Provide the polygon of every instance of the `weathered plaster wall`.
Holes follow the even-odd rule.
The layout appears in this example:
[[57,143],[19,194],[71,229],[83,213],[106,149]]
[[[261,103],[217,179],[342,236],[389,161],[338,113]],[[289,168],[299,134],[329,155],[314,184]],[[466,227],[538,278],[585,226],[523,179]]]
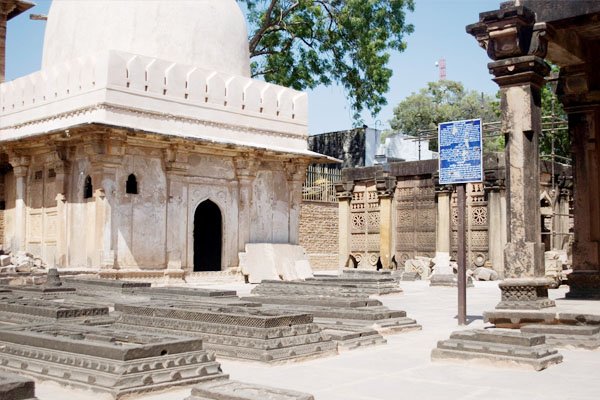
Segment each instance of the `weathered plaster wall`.
[[299,243],[308,254],[313,270],[337,269],[339,248],[338,241],[338,203],[313,202],[305,201],[302,202],[300,224]]

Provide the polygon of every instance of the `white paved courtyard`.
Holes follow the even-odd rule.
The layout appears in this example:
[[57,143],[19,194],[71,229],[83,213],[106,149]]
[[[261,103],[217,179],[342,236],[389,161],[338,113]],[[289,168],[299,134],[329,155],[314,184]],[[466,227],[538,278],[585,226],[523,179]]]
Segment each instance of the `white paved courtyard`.
[[[438,340],[447,339],[452,331],[458,329],[456,319],[456,288],[430,288],[427,282],[402,282],[403,294],[380,297],[384,304],[392,309],[403,309],[423,326],[423,330],[386,336],[389,344],[346,352],[336,356],[274,366],[265,366],[255,363],[220,359],[223,369],[232,379],[313,393],[316,400],[334,400],[459,399],[600,400],[600,351],[560,349],[565,361],[540,372],[519,368],[501,368],[483,363],[431,363],[430,353]],[[475,287],[468,289],[468,312],[471,322],[465,329],[485,327],[481,317],[483,311],[492,310],[501,297],[496,282],[476,282]],[[52,382],[37,383],[37,395],[40,400],[68,399],[99,400],[105,397],[94,393],[65,389]],[[600,314],[600,302],[584,302],[563,300],[565,289],[551,290],[550,297],[558,299],[558,308],[566,307],[583,312]],[[191,393],[189,387],[134,397],[145,400],[183,400]],[[208,286],[238,290],[238,294],[248,294],[253,285],[233,284]]]

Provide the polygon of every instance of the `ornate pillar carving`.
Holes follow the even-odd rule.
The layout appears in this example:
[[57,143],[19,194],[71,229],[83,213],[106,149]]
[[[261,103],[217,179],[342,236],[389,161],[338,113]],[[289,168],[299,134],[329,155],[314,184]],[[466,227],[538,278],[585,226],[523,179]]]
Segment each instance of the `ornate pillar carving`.
[[[473,35],[487,52],[492,61],[488,67],[500,89],[502,112],[502,129],[506,137],[506,168],[508,240],[504,250],[504,273],[506,278],[511,278],[501,283],[502,301],[496,308],[541,308],[555,304],[547,298],[547,288],[550,282],[545,278],[544,251],[541,241],[539,198],[539,174],[538,137],[541,131],[541,88],[545,83],[544,77],[549,73],[550,68],[543,59],[547,50],[547,41],[545,37],[545,24],[536,24],[534,12],[526,8],[505,2],[500,10],[481,13],[479,22],[467,27],[467,32]],[[531,294],[529,301],[519,301],[523,292]]]
[[27,209],[26,186],[26,181],[30,162],[30,158],[27,156],[9,155],[9,163],[12,165],[15,178],[15,230],[14,243],[12,243],[12,252],[21,251],[25,251],[26,237],[26,213]]
[[249,154],[245,154],[235,159],[235,165],[239,191],[238,226],[238,252],[245,252],[245,246],[250,240],[252,197],[252,185],[256,176],[259,161]]
[[558,93],[568,115],[570,135],[572,139],[573,167],[574,236],[573,249],[573,271],[568,278],[570,289],[567,298],[589,298],[600,299],[600,204],[598,200],[600,196],[600,103],[598,99],[599,91],[590,91],[589,74],[584,65],[561,69]]
[[339,220],[338,224],[339,234],[339,261],[338,265],[339,269],[343,269],[347,264],[351,249],[351,219],[350,205],[352,198],[354,186],[354,182],[350,181],[345,183],[336,184],[336,193],[338,201],[339,210],[338,215]]
[[188,209],[188,186],[185,180],[189,168],[188,159],[188,152],[184,148],[177,146],[172,146],[164,151],[166,177],[167,183],[167,209],[166,232],[166,245],[167,269],[166,273],[169,277],[178,279],[183,277],[184,271],[184,267],[186,267],[186,244]]
[[67,192],[69,165],[67,161],[57,160],[52,165],[56,175],[55,177],[57,210],[56,243],[56,267],[68,267],[68,215]]
[[392,176],[385,176],[376,179],[376,185],[380,206],[380,261],[384,269],[391,269],[391,261],[394,253],[393,242],[393,231],[394,227],[392,214],[393,206],[393,201],[396,185],[396,177]]
[[450,254],[451,250],[450,244],[451,236],[451,227],[450,223],[451,209],[451,203],[452,193],[451,188],[445,187],[440,187],[436,192],[437,210],[436,233],[436,253],[441,252]]
[[286,168],[288,183],[290,191],[289,226],[289,244],[298,245],[299,241],[299,228],[302,203],[302,187],[305,180],[308,163],[297,161],[290,161]]

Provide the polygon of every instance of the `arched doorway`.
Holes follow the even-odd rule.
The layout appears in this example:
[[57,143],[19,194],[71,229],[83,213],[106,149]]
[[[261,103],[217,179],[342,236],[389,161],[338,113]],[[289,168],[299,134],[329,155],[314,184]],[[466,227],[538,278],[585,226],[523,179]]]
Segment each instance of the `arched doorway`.
[[221,271],[222,238],[222,217],[221,212],[218,206],[210,200],[206,200],[197,207],[194,217],[194,271]]

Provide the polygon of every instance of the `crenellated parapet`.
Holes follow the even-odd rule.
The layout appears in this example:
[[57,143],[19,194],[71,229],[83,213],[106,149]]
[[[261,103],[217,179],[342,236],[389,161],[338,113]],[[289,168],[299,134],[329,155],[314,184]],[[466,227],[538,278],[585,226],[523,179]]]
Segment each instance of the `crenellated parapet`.
[[73,60],[0,85],[0,140],[12,140],[88,123],[102,123],[162,134],[256,147],[263,147],[278,150],[305,150],[307,133],[307,94],[298,91],[241,76],[229,75],[192,66],[116,51],[110,51]]

